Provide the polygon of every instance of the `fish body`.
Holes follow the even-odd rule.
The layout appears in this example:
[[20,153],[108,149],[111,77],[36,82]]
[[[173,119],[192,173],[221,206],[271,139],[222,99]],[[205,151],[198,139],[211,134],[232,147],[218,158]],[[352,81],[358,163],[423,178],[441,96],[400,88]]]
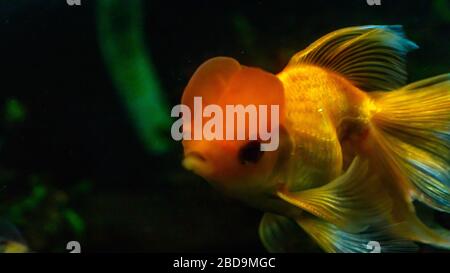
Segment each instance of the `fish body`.
[[[265,247],[272,252],[297,251],[301,248],[295,237],[302,229],[326,252],[367,252],[367,244],[372,241],[380,241],[382,252],[411,251],[416,249],[413,242],[420,242],[444,248],[450,248],[450,236],[448,231],[428,228],[417,216],[412,201],[417,200],[436,210],[450,213],[450,179],[448,170],[450,159],[450,73],[406,85],[405,58],[408,51],[418,48],[414,43],[406,39],[400,26],[361,26],[338,30],[323,37],[304,50],[294,55],[285,69],[276,75],[261,70],[240,65],[236,60],[225,57],[213,58],[199,67],[186,88],[182,100],[183,104],[193,107],[192,98],[202,96],[207,104],[216,104],[223,109],[227,104],[256,105],[278,105],[281,110],[278,127],[280,137],[278,150],[266,152],[259,150],[262,140],[183,140],[185,155],[184,166],[198,174],[224,192],[266,212],[261,222],[259,233]],[[183,125],[190,129],[191,122],[187,118]]]
[[[286,127],[295,142],[292,159],[294,163],[293,168],[299,170],[308,166],[311,176],[308,180],[303,179],[303,183],[297,189],[304,189],[322,185],[342,174],[343,160],[343,152],[340,145],[348,130],[348,126],[352,126],[352,134],[356,136],[363,128],[367,128],[370,112],[374,110],[372,105],[367,95],[353,85],[343,77],[333,72],[319,67],[308,65],[300,65],[293,68],[288,68],[277,75],[284,87],[286,102]],[[293,176],[292,180],[298,180],[303,178]]]

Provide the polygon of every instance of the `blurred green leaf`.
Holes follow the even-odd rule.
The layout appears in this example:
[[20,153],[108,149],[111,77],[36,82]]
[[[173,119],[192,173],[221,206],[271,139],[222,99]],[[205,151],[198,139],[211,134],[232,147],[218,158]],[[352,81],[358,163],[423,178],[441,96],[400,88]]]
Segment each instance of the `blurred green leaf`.
[[11,98],[6,101],[5,108],[5,118],[7,122],[14,123],[21,122],[25,119],[26,113],[25,108],[17,99]]
[[446,22],[450,22],[450,1],[446,0],[434,0],[433,4],[435,12],[439,15],[438,16]]
[[70,209],[66,209],[64,213],[65,218],[74,232],[78,235],[81,235],[85,230],[85,224],[83,220],[74,210]]
[[107,1],[98,1],[97,12],[97,22],[99,41],[103,56],[112,78],[119,92],[127,107],[132,121],[141,139],[148,151],[155,153],[161,153],[167,150],[170,142],[165,134],[170,132],[171,122],[169,108],[157,77],[155,69],[146,51],[144,39],[142,4],[140,0],[111,0]]

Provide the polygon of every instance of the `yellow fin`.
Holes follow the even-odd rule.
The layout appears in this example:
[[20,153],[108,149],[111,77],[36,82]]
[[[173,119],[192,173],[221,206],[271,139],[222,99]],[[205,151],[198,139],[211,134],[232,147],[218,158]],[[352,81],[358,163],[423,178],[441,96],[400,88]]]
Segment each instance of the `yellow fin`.
[[379,92],[371,94],[375,101],[377,111],[372,118],[372,132],[374,141],[377,146],[373,156],[379,156],[379,162],[384,162],[384,165],[393,176],[407,198],[414,198],[435,209],[450,213],[450,77],[450,73],[417,82],[391,92]]
[[392,235],[392,229],[396,226],[390,225],[384,225],[372,226],[361,232],[356,233],[352,233],[344,231],[332,224],[314,216],[310,215],[297,220],[297,222],[321,247],[324,251],[334,253],[338,252],[347,253],[369,253],[374,251],[374,246],[375,244],[379,246],[376,252],[382,253],[389,252],[413,252],[417,250],[417,246],[411,241],[402,239]]
[[391,201],[381,187],[380,183],[374,176],[369,174],[368,162],[356,156],[351,165],[345,173],[329,183],[320,187],[298,192],[279,191],[278,196],[282,199],[304,210],[338,226],[342,229],[350,231],[359,231],[365,229],[370,223],[385,220],[390,211]]
[[403,221],[401,225],[398,225],[397,230],[399,234],[414,241],[422,243],[431,245],[434,247],[445,249],[450,249],[450,231],[446,229],[438,223],[433,212],[433,209],[419,202],[414,203],[415,210],[415,214],[405,215],[405,221]]
[[407,52],[418,47],[415,43],[405,38],[401,26],[384,26],[371,25],[367,26],[351,27],[335,31],[321,38],[304,50],[294,55],[289,63],[288,67],[304,63],[311,64],[326,68],[339,73],[352,82],[353,84],[366,91],[381,90],[391,90],[403,86],[406,82],[407,74],[405,70],[405,56]]

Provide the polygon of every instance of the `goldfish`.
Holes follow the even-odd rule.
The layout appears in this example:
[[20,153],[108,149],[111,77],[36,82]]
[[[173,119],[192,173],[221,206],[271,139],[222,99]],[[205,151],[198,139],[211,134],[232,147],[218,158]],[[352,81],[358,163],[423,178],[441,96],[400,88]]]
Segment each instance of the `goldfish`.
[[[450,213],[450,74],[445,74],[407,84],[406,55],[419,47],[407,38],[401,26],[368,25],[343,28],[327,34],[293,56],[281,72],[274,74],[259,68],[242,65],[232,57],[216,57],[206,61],[196,70],[184,90],[181,101],[184,106],[193,107],[195,97],[201,97],[206,105],[213,104],[223,108],[227,105],[279,105],[279,122],[275,125],[279,133],[279,147],[271,152],[260,149],[264,139],[183,139],[184,158],[182,164],[187,169],[202,177],[218,190],[264,212],[258,231],[262,243],[269,252],[300,252],[304,243],[297,239],[305,233],[325,252],[369,252],[374,242],[379,243],[381,252],[417,251],[417,242],[445,249],[450,248],[450,233],[443,228],[425,224],[416,214],[415,201],[433,210]],[[189,130],[193,117],[183,120],[183,129]],[[255,128],[246,128],[248,135],[258,134]],[[213,117],[203,116],[205,121]]]

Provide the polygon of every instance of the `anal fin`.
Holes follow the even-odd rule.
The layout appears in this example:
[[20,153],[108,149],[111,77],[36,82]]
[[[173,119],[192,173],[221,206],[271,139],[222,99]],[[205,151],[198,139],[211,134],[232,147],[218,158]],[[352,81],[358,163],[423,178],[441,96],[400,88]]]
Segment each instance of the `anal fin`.
[[418,248],[412,241],[406,240],[393,236],[391,229],[396,226],[383,225],[369,226],[366,230],[356,233],[352,233],[344,231],[332,224],[314,216],[307,216],[297,220],[297,223],[321,246],[324,251],[331,253],[371,253],[376,252],[380,253],[391,252],[415,252]]
[[369,173],[368,162],[356,156],[351,165],[345,173],[329,183],[323,186],[303,191],[295,192],[290,192],[282,189],[278,192],[278,196],[285,201],[335,225],[344,230],[351,231],[359,231],[365,229],[371,222],[387,220],[391,207],[391,202],[389,197],[384,191],[376,177]]

